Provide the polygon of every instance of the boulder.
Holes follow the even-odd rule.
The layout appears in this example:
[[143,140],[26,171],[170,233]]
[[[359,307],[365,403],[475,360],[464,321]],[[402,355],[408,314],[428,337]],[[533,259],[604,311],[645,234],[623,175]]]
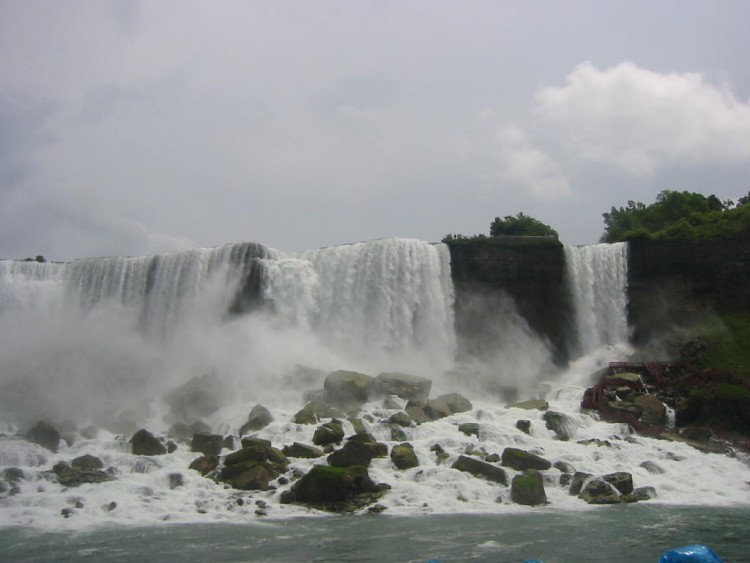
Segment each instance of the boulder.
[[[116,478],[111,474],[106,472],[98,468],[89,468],[80,466],[74,467],[63,461],[56,463],[52,470],[60,484],[67,487],[76,487],[85,484],[92,484],[101,483],[114,480]],[[90,463],[87,459],[84,463]]]
[[377,441],[373,435],[368,433],[364,433],[353,435],[347,438],[347,442],[357,442],[367,444],[373,449],[373,457],[386,457],[388,454],[388,445]]
[[295,441],[291,446],[283,446],[282,451],[287,457],[302,458],[307,458],[307,459],[320,457],[324,454],[323,450],[314,446],[303,444]]
[[660,466],[654,462],[650,461],[651,460],[646,460],[640,464],[640,468],[641,467],[645,469],[650,473],[655,474],[662,474],[666,471]]
[[530,506],[542,505],[547,503],[547,499],[544,487],[542,475],[536,469],[527,469],[524,473],[514,476],[511,483],[511,498],[514,503]]
[[398,397],[394,395],[388,395],[384,398],[382,407],[383,409],[392,410],[402,409],[404,405]]
[[205,476],[217,469],[219,462],[219,457],[214,457],[202,456],[197,458],[189,465],[189,469],[197,471],[203,476]]
[[409,401],[409,402],[405,408],[406,413],[414,423],[419,424],[425,423],[430,421],[430,417],[426,414],[425,409],[426,405],[422,402]]
[[458,459],[451,467],[460,471],[468,472],[477,477],[480,477],[490,481],[502,484],[507,486],[508,482],[506,472],[500,467],[477,459],[472,457],[461,455]]
[[598,478],[589,480],[583,487],[578,497],[590,504],[616,504],[624,501],[618,491],[613,485],[602,479]]
[[408,443],[395,445],[392,449],[390,455],[391,460],[396,467],[401,470],[405,470],[419,465],[419,462],[412,445]]
[[344,432],[343,427],[340,421],[334,419],[331,421],[321,425],[315,430],[312,441],[315,445],[324,446],[328,444],[339,443],[344,439]]
[[374,502],[379,499],[388,487],[384,485],[376,485],[371,479],[365,467],[336,467],[316,465],[293,485],[289,494],[284,495],[283,501],[303,503],[314,508],[336,512],[347,512],[356,510]]
[[273,416],[267,408],[260,404],[256,404],[249,413],[247,422],[240,428],[240,436],[247,434],[251,432],[260,430],[264,428],[273,421]]
[[326,376],[324,383],[324,396],[325,400],[338,405],[342,405],[361,404],[367,401],[368,397],[374,378],[365,374],[353,371],[340,370],[331,373]]
[[392,372],[385,372],[379,374],[375,379],[374,387],[383,394],[390,395],[395,395],[403,399],[423,402],[428,399],[432,384],[431,380],[407,374]]
[[583,472],[576,471],[573,476],[569,489],[569,494],[573,496],[579,495],[581,491],[586,480],[592,476],[592,474]]
[[347,441],[342,448],[333,452],[327,459],[329,464],[336,467],[346,467],[359,466],[368,467],[375,454],[375,449],[372,444],[364,443],[356,441]]
[[574,467],[570,463],[563,461],[557,461],[553,463],[553,467],[559,470],[561,473],[573,475],[576,471]]
[[71,462],[71,467],[75,469],[103,469],[104,465],[101,459],[95,456],[89,454],[85,454],[75,458]]
[[622,372],[624,373],[619,373],[608,375],[606,379],[611,380],[615,380],[620,379],[631,383],[642,384],[643,382],[641,377],[639,374],[630,372]]
[[3,478],[10,483],[14,483],[26,478],[24,472],[21,468],[15,467],[7,467],[3,472]]
[[310,401],[299,411],[294,415],[294,422],[298,424],[316,424],[320,419],[329,418],[336,418],[343,417],[344,413],[333,405],[323,401]]
[[601,479],[611,484],[618,490],[620,494],[625,495],[632,493],[634,488],[633,485],[632,475],[627,472],[617,472],[602,476]]
[[504,408],[515,408],[527,410],[537,410],[546,411],[549,407],[548,402],[544,400],[540,400],[534,399],[536,400],[521,401],[523,402],[508,403]]
[[547,428],[555,433],[558,440],[567,441],[572,437],[574,433],[575,425],[570,417],[562,413],[551,411],[546,411],[543,416]]
[[248,461],[228,466],[221,469],[220,475],[220,479],[235,489],[246,490],[269,490],[269,485],[270,481],[278,476],[278,473],[267,463],[255,461]]
[[412,420],[408,414],[404,411],[400,411],[392,415],[388,418],[388,422],[392,424],[404,427],[410,427],[412,424]]
[[397,442],[403,442],[409,440],[407,435],[401,426],[392,425],[390,429],[391,435],[391,440]]
[[451,393],[447,394],[441,395],[436,399],[446,404],[450,409],[453,414],[458,413],[471,411],[473,407],[472,403],[467,399],[458,393]]
[[458,430],[468,436],[473,436],[479,437],[479,431],[480,427],[479,423],[463,423],[458,425]]
[[635,398],[634,402],[635,406],[641,409],[641,421],[650,425],[663,425],[666,421],[666,407],[657,396],[651,394],[647,395],[640,395]]
[[156,455],[165,455],[167,452],[166,447],[152,434],[145,429],[141,429],[132,436],[129,442],[132,447],[132,453],[135,455],[151,456]]
[[453,414],[452,410],[447,404],[440,400],[436,399],[427,399],[425,406],[424,411],[430,420],[436,420],[450,416]]
[[184,476],[180,473],[170,473],[168,476],[168,485],[171,491],[184,485]]
[[218,456],[221,452],[225,438],[221,435],[215,434],[194,434],[192,439],[191,448],[191,452],[198,452],[210,457],[213,456]]
[[530,435],[530,431],[531,421],[522,419],[523,420],[518,420],[516,423],[516,428],[521,431],[528,435]]
[[220,378],[214,374],[207,374],[202,376],[195,377],[175,389],[165,397],[165,401],[170,408],[173,416],[178,420],[186,421],[199,419],[211,415],[223,406],[225,397]]
[[654,488],[650,486],[645,486],[634,489],[630,496],[636,501],[645,501],[650,500],[657,497],[657,494]]
[[521,471],[528,469],[543,470],[551,469],[552,465],[551,462],[541,457],[517,448],[507,447],[502,452],[501,464],[506,467],[510,467],[516,470]]
[[61,434],[51,425],[43,421],[40,421],[25,434],[28,441],[35,443],[55,453],[58,451]]

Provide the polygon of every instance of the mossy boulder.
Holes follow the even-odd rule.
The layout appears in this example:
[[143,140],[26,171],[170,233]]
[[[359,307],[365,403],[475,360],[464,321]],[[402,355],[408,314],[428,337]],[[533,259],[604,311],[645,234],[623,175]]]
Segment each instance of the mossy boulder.
[[[59,462],[55,464],[52,471],[61,485],[68,487],[77,487],[83,484],[93,484],[111,481],[115,479],[113,475],[101,469],[103,464],[98,467],[92,467],[96,465],[94,456],[89,456],[94,459],[85,458],[87,459],[76,458],[77,462],[76,467],[63,461]],[[101,464],[101,459],[98,463]]]
[[530,436],[531,420],[521,419],[516,422],[516,428],[521,431]]
[[279,450],[271,446],[269,441],[256,438],[244,438],[242,442],[243,448],[226,456],[218,478],[234,488],[245,490],[268,490],[270,481],[276,478],[287,469],[288,461],[285,455]]
[[419,466],[419,461],[412,445],[408,443],[402,443],[394,446],[391,451],[390,458],[393,463],[398,469],[403,470]]
[[378,375],[374,384],[374,388],[386,395],[395,395],[403,399],[425,402],[427,399],[432,386],[432,381],[428,379],[412,375],[395,372],[383,372]]
[[404,411],[399,412],[395,413],[388,418],[388,423],[404,427],[410,427],[412,424],[412,420],[410,416]]
[[206,476],[216,470],[219,464],[219,457],[200,456],[191,462],[188,469],[198,471],[202,476]]
[[480,460],[472,457],[461,455],[451,467],[460,471],[467,472],[478,477],[507,486],[508,481],[506,472],[500,467]]
[[289,494],[284,496],[284,501],[302,503],[317,509],[335,512],[350,512],[364,507],[378,500],[387,489],[387,485],[376,485],[371,479],[365,467],[358,466],[350,467],[336,467],[320,465],[316,465],[293,485]]
[[474,436],[479,437],[480,426],[479,423],[474,423],[468,422],[470,423],[465,423],[459,424],[458,429],[459,431],[468,436]]
[[132,453],[135,455],[151,456],[158,455],[165,455],[167,451],[166,447],[155,436],[145,429],[141,429],[132,436],[129,442],[132,447]]
[[572,419],[565,414],[553,411],[546,411],[543,416],[547,428],[555,433],[558,440],[567,441],[571,439],[575,431],[575,425]]
[[414,423],[418,424],[422,424],[430,421],[431,419],[427,414],[425,409],[426,405],[424,402],[416,401],[409,401],[405,409],[406,413]]
[[666,407],[658,397],[652,394],[640,395],[634,399],[634,405],[641,409],[641,421],[646,424],[653,425],[663,425],[666,421]]
[[532,506],[542,505],[547,503],[547,499],[542,476],[536,469],[527,469],[521,474],[514,476],[511,483],[511,498],[514,503],[523,505]]
[[329,455],[327,459],[331,466],[342,467],[361,466],[368,467],[375,454],[375,448],[370,444],[354,441],[347,441],[343,447]]
[[322,446],[329,444],[340,443],[343,439],[345,434],[341,422],[337,418],[327,423],[322,424],[315,430],[312,441],[315,445]]
[[303,444],[295,441],[293,444],[282,448],[282,452],[288,457],[301,458],[315,458],[320,457],[324,454],[323,450],[314,446]]
[[508,447],[502,452],[501,463],[503,466],[510,467],[516,470],[521,471],[528,469],[545,470],[552,468],[551,462],[541,457],[517,448]]
[[436,420],[450,416],[454,413],[449,406],[444,402],[438,399],[428,399],[423,410],[430,420]]
[[603,480],[613,485],[618,490],[620,494],[625,495],[632,493],[634,489],[632,475],[627,472],[616,472],[602,476]]
[[580,498],[589,504],[617,504],[623,502],[619,491],[610,483],[600,478],[588,480],[583,487],[578,496]]
[[580,493],[586,480],[593,476],[591,473],[576,471],[573,475],[570,485],[569,490],[569,494],[573,496],[578,496]]

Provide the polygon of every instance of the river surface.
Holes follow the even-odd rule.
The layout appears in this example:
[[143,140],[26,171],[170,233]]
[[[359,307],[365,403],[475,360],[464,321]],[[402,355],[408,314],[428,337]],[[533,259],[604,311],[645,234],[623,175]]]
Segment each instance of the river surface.
[[45,562],[50,561],[130,561],[295,562],[299,561],[416,562],[439,561],[444,563],[461,561],[518,562],[534,558],[547,563],[578,562],[656,562],[666,549],[697,543],[711,546],[725,563],[750,561],[749,508],[620,505],[602,507],[584,512],[548,512],[543,509],[537,514],[473,515],[429,515],[408,517],[372,515],[303,518],[247,524],[197,524],[154,527],[107,527],[83,532],[49,533],[24,529],[7,529],[0,531],[0,559],[7,561]]

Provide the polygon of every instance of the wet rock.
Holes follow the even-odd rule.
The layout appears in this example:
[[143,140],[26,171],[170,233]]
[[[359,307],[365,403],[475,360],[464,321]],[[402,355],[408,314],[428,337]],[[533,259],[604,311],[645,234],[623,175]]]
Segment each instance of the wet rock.
[[418,401],[423,402],[427,400],[432,385],[432,381],[428,379],[406,374],[394,372],[385,372],[379,374],[375,379],[374,387],[380,392],[387,395],[395,395],[402,399]]
[[551,462],[541,457],[517,448],[508,447],[503,450],[501,461],[502,466],[510,467],[516,470],[521,471],[528,469],[545,470],[552,468]]
[[219,462],[219,457],[212,457],[202,456],[197,458],[189,465],[189,469],[197,471],[203,476],[205,476],[217,469]]
[[66,462],[62,461],[55,464],[52,470],[60,484],[67,487],[76,487],[85,484],[96,484],[114,480],[116,478],[111,474],[97,468],[73,467]]
[[362,508],[378,500],[387,489],[387,485],[376,485],[371,479],[365,467],[336,467],[316,465],[312,469],[293,485],[289,494],[284,495],[284,501],[302,503],[315,508],[335,512],[349,512]]
[[412,420],[410,416],[404,411],[399,412],[395,413],[388,418],[388,422],[392,424],[398,425],[404,427],[410,427],[412,424]]
[[151,456],[158,455],[165,455],[167,451],[164,445],[152,434],[145,429],[141,429],[132,436],[130,440],[130,443],[132,447],[132,454],[137,455]]
[[625,495],[629,494],[633,492],[633,484],[632,475],[627,472],[617,472],[609,474],[600,477],[605,481],[613,485],[618,490],[620,494]]
[[299,411],[294,415],[294,422],[298,424],[316,424],[320,419],[329,418],[339,418],[344,416],[344,413],[336,407],[324,401],[310,401]]
[[324,446],[328,444],[340,443],[344,437],[344,432],[342,424],[337,420],[335,419],[327,423],[323,424],[316,429],[312,440],[315,445]]
[[425,403],[416,401],[409,401],[405,409],[406,414],[417,424],[422,424],[430,421],[430,418],[425,411]]
[[461,455],[458,459],[451,467],[460,471],[468,472],[477,477],[481,477],[490,481],[499,483],[504,485],[508,484],[507,476],[505,472],[501,467],[467,456]]
[[357,442],[365,444],[372,448],[374,457],[386,457],[388,454],[388,445],[377,441],[373,435],[368,433],[364,433],[353,435],[347,438],[347,442]]
[[250,461],[223,467],[220,473],[220,479],[234,488],[242,490],[268,490],[270,481],[278,475],[269,464],[262,462]]
[[346,467],[359,466],[368,467],[374,456],[375,451],[373,446],[365,443],[349,441],[342,448],[333,452],[327,459],[329,464],[336,467]]
[[640,395],[635,398],[634,402],[635,406],[641,409],[641,419],[645,424],[654,425],[663,425],[666,421],[666,407],[659,398],[654,395],[648,394],[650,395]]
[[468,436],[473,436],[479,437],[479,431],[480,427],[479,423],[463,423],[458,426],[458,430]]
[[516,428],[521,431],[528,435],[530,435],[530,431],[531,421],[522,419],[523,420],[518,420],[516,423]]
[[220,378],[214,374],[207,374],[192,379],[175,389],[165,397],[165,401],[170,408],[175,419],[185,421],[199,419],[210,415],[219,410],[225,401],[225,396]]
[[467,398],[457,393],[450,393],[448,394],[441,395],[436,399],[447,405],[453,414],[458,413],[471,411],[473,407],[472,403]]
[[394,426],[396,425],[390,427],[391,435],[391,440],[397,442],[403,442],[409,440],[405,432],[401,426]]
[[437,464],[439,465],[441,464],[450,457],[448,453],[444,451],[443,447],[439,444],[434,444],[430,449],[430,451],[434,452],[436,457]]
[[575,426],[572,420],[565,414],[553,411],[546,411],[543,416],[547,428],[555,433],[557,438],[562,441],[568,441],[572,437]]
[[167,453],[172,453],[176,451],[177,449],[177,445],[173,440],[169,440],[166,444]]
[[365,374],[353,371],[340,370],[331,373],[326,376],[324,383],[325,400],[338,405],[362,404],[367,401],[370,390],[373,384],[374,378]]
[[287,457],[302,458],[315,458],[320,457],[324,454],[323,450],[314,446],[303,444],[295,441],[292,445],[283,447],[282,451]]
[[640,464],[640,468],[641,467],[645,469],[650,473],[655,474],[662,474],[666,471],[660,466],[654,462],[650,461],[651,460],[646,460]]
[[355,433],[359,435],[362,434],[367,434],[367,429],[362,419],[355,417],[350,417],[348,420],[352,426]]
[[549,407],[548,402],[544,400],[540,400],[534,399],[536,400],[521,401],[523,402],[508,403],[504,408],[515,408],[527,410],[537,410],[546,411]]
[[436,420],[450,416],[453,414],[451,409],[445,402],[435,399],[430,399],[426,401],[424,411],[430,420]]
[[266,427],[273,421],[273,417],[270,411],[262,405],[256,404],[249,413],[247,422],[240,428],[240,436],[244,435],[251,432],[260,430]]
[[612,484],[602,479],[592,479],[584,485],[578,497],[590,504],[615,504],[623,502],[619,492]]
[[71,466],[75,469],[103,469],[104,465],[101,459],[95,456],[89,454],[85,454],[75,458],[71,462]]
[[575,442],[581,445],[594,445],[598,447],[605,447],[609,448],[613,447],[611,442],[604,440],[596,438],[581,440]]
[[398,469],[403,470],[418,466],[419,462],[413,447],[410,443],[405,443],[396,445],[392,448],[390,456],[391,460]]
[[542,476],[536,469],[526,469],[523,474],[514,476],[511,483],[511,499],[514,503],[523,505],[532,506],[542,505],[547,503],[547,499]]
[[657,497],[656,489],[650,486],[641,487],[634,489],[631,495],[635,501],[645,501],[650,500]]
[[16,467],[8,467],[3,471],[3,475],[4,479],[10,483],[14,483],[19,481],[25,479],[24,471],[20,468]]
[[40,421],[25,434],[28,441],[35,443],[53,452],[57,452],[59,447],[59,443],[62,435],[51,425],[43,421]]
[[169,482],[169,486],[170,490],[180,487],[184,485],[184,476],[180,473],[170,473],[168,476]]
[[404,405],[398,397],[394,395],[388,395],[384,398],[382,408],[384,409],[391,410],[402,409]]
[[571,464],[564,461],[557,461],[553,463],[553,467],[557,469],[562,473],[567,474],[574,474],[576,471],[574,467]]
[[191,452],[203,453],[206,456],[218,456],[221,452],[223,446],[224,438],[222,435],[216,434],[194,434],[192,439],[191,448]]
[[570,495],[575,496],[579,495],[582,489],[583,485],[588,478],[592,477],[592,474],[583,472],[576,471],[574,474],[570,485],[569,492]]

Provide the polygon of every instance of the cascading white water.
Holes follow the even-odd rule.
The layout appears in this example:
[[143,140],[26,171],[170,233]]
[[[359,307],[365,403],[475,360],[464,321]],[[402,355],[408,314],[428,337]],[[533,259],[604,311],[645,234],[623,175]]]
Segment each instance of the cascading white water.
[[628,251],[627,242],[614,244],[599,244],[579,247],[565,246],[568,281],[574,307],[578,356],[584,356],[590,354],[603,347],[627,343],[629,332],[627,321],[627,259]]

